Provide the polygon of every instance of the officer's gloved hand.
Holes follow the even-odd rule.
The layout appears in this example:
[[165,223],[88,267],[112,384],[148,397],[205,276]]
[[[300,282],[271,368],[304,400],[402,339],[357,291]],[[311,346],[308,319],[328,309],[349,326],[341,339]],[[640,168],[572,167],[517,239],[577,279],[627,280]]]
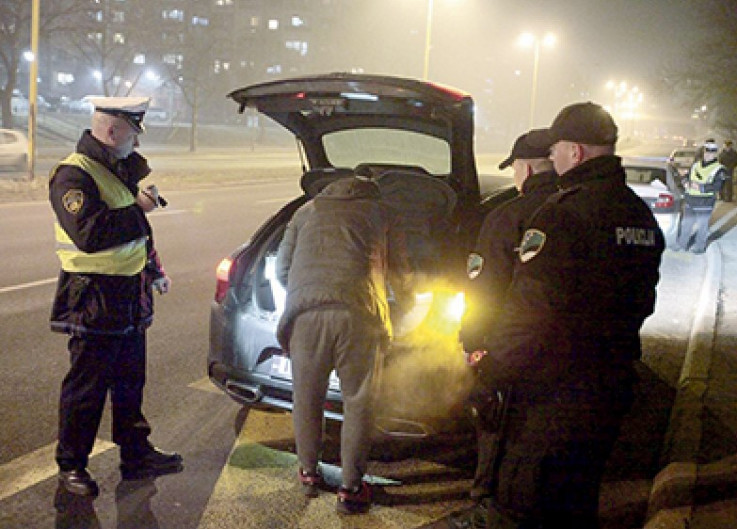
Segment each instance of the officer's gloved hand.
[[171,279],[166,275],[158,278],[153,281],[152,285],[155,290],[160,294],[164,294],[168,293],[171,287]]
[[155,185],[151,185],[144,190],[139,190],[136,198],[136,202],[141,208],[146,213],[150,212],[157,208],[159,204],[159,193],[157,188]]

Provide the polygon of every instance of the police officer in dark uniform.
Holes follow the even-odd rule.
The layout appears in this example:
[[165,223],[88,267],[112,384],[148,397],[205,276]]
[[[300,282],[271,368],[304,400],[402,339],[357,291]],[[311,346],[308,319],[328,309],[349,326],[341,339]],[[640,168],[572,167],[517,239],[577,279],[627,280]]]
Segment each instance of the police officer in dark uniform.
[[737,151],[734,149],[732,140],[726,140],[718,157],[718,162],[725,167],[726,173],[726,177],[720,191],[720,198],[726,202],[732,202],[735,168],[737,168]]
[[529,220],[520,242],[512,280],[493,330],[485,339],[486,353],[478,363],[479,377],[486,391],[513,386],[504,435],[505,440],[487,528],[598,528],[597,508],[601,478],[624,416],[631,405],[635,375],[633,362],[641,356],[639,330],[646,317],[653,313],[664,237],[648,206],[627,187],[620,158],[613,154],[618,130],[610,115],[600,106],[589,102],[570,105],[559,112],[550,128],[532,132],[527,138],[531,144],[552,149],[550,155],[559,178],[560,191],[552,194]]
[[[557,176],[548,157],[548,148],[529,145],[526,132],[516,140],[509,156],[499,164],[499,170],[513,166],[515,185],[520,194],[490,212],[484,220],[474,250],[469,256],[467,270],[470,281],[466,290],[467,311],[464,315],[459,336],[469,365],[475,366],[486,349],[485,342],[486,335],[493,332],[495,321],[512,278],[517,246],[524,231],[525,222],[557,189]],[[491,394],[492,401],[472,403],[476,422],[478,449],[477,466],[470,494],[476,505],[471,509],[452,517],[450,522],[458,528],[475,527],[486,527],[487,498],[493,493],[494,469],[499,443],[499,425],[497,421],[500,403],[497,394]]]
[[96,98],[91,129],[84,132],[75,151],[52,169],[49,185],[49,198],[56,216],[55,230],[57,251],[61,267],[51,318],[51,330],[69,334],[70,368],[61,386],[58,443],[55,457],[60,469],[59,480],[62,489],[72,494],[94,497],[99,493],[98,485],[86,469],[101,419],[107,394],[112,396],[112,440],[120,446],[121,472],[124,479],[135,479],[181,470],[183,460],[179,454],[164,452],[151,445],[147,438],[151,430],[142,412],[146,357],[145,330],[152,322],[152,287],[166,293],[170,284],[153,247],[152,231],[145,214],[160,202],[156,188],[139,189],[138,182],[150,172],[145,159],[135,152],[149,98]]

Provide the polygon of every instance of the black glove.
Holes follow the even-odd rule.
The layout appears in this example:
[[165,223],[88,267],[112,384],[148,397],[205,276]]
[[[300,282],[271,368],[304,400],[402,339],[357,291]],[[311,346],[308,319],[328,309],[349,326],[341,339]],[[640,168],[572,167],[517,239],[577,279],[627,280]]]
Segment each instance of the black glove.
[[478,381],[477,381],[468,397],[468,401],[476,420],[481,424],[484,430],[492,432],[500,429],[503,417],[505,401],[503,401],[504,393],[496,389],[489,387]]

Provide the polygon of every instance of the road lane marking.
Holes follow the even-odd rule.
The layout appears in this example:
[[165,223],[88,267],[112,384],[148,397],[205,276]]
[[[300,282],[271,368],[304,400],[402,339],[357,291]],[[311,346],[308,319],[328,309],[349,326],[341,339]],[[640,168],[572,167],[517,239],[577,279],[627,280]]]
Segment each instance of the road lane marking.
[[45,279],[21,284],[5,287],[0,287],[0,294],[1,294],[24,289],[49,284],[57,281],[56,277]]
[[[40,448],[0,466],[0,501],[21,491],[31,487],[57,474],[58,468],[54,458],[55,454],[56,442]],[[94,447],[90,457],[94,457],[115,447],[114,443],[96,438]]]
[[[345,521],[335,514],[336,495],[322,490],[317,498],[306,500],[300,490],[297,480],[298,459],[293,452],[293,436],[291,414],[272,414],[251,409],[200,519],[198,529],[220,529],[224,527],[237,526],[242,529],[260,529],[264,527],[278,527],[282,529],[345,529]],[[457,482],[454,477],[453,484],[443,481],[415,484],[410,482],[403,486],[393,486],[383,492],[394,497],[381,503],[374,503],[368,515],[358,517],[350,527],[354,529],[403,529],[420,528],[447,515],[460,507],[468,506],[467,497],[468,482]],[[442,464],[417,460],[412,465],[412,473],[418,476],[433,476],[445,472],[454,473]],[[416,496],[432,498],[434,494],[447,495],[460,498],[457,502],[417,500]],[[340,470],[335,465],[329,465],[326,469],[334,485]],[[397,485],[395,479],[384,484]],[[377,483],[382,479],[375,476]]]
[[150,213],[149,216],[160,216],[171,215],[184,214],[189,212],[185,209],[167,209],[165,210],[161,209],[157,209]]
[[737,208],[733,208],[726,214],[717,221],[717,222],[710,226],[709,231],[709,235],[716,232],[729,221],[737,214]]
[[258,204],[267,204],[280,203],[285,204],[295,198],[294,196],[290,196],[292,197],[284,198],[280,198],[266,199],[254,201]]

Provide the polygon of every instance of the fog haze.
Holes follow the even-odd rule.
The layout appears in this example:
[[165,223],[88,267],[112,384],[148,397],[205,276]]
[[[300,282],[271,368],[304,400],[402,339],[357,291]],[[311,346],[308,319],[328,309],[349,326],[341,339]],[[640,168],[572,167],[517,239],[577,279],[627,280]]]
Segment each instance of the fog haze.
[[[477,103],[479,128],[501,128],[494,135],[513,136],[529,127],[534,57],[533,49],[522,47],[517,40],[522,32],[531,32],[540,37],[551,31],[558,41],[551,49],[540,47],[534,126],[547,125],[562,106],[573,101],[593,100],[605,105],[614,104],[615,93],[606,86],[607,81],[624,82],[644,93],[638,122],[619,126],[628,134],[647,126],[648,134],[668,132],[651,120],[657,115],[667,115],[667,120],[688,124],[689,111],[673,107],[669,99],[659,93],[659,82],[668,68],[678,63],[688,40],[698,30],[693,21],[705,1],[669,0],[434,0],[428,79],[470,91]],[[325,51],[325,69],[356,69],[369,73],[382,73],[422,77],[428,1],[424,0],[355,0],[348,16],[335,25],[335,47]],[[666,128],[676,132],[677,124]]]

